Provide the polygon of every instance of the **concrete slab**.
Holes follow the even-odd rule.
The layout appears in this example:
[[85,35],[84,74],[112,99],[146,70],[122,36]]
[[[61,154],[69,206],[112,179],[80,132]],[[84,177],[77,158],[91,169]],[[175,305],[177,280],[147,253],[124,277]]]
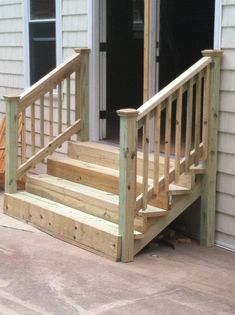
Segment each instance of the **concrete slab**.
[[119,315],[134,314],[146,315],[159,314],[181,315],[208,314],[235,314],[235,254],[218,248],[206,249],[195,243],[190,244],[178,245],[176,250],[163,246],[156,249],[146,250],[137,256],[134,262],[129,264],[115,263],[53,238],[23,223],[0,214],[0,314],[27,314],[31,315],[38,314],[74,315],[72,314],[91,315],[102,314],[106,315],[115,314]]

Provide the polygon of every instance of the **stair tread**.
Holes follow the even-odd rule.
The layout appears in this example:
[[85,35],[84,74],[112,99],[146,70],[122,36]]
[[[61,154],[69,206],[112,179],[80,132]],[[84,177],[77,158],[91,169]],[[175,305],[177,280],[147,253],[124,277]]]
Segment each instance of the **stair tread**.
[[149,205],[148,205],[146,210],[141,210],[137,213],[139,213],[139,215],[149,217],[158,217],[162,216],[167,215],[168,211],[164,209],[156,207]]
[[53,187],[56,186],[56,187],[62,194],[66,191],[69,195],[69,192],[75,193],[79,193],[99,199],[114,204],[118,205],[118,195],[112,194],[114,193],[107,192],[88,186],[84,185],[74,182],[58,177],[47,174],[41,174],[37,175],[27,175],[27,182],[30,183],[40,184],[40,182],[43,182],[49,189],[53,190]]
[[[119,236],[118,229],[118,225],[114,223],[105,220],[89,214],[83,212],[61,204],[27,192],[23,191],[24,192],[18,192],[11,195],[17,198],[25,201],[31,203],[35,203],[36,201],[37,206],[41,206],[41,207],[46,209],[59,215],[67,217],[71,219],[90,226],[116,236]],[[135,239],[139,239],[143,237],[143,234],[135,230],[134,232]]]
[[174,184],[170,184],[169,186],[169,190],[172,191],[184,191],[186,192],[192,190],[186,187]]

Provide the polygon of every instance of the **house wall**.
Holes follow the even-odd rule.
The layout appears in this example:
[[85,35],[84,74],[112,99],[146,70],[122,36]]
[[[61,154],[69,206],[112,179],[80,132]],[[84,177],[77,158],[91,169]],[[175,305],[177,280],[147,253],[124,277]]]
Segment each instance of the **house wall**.
[[224,52],[222,60],[221,82],[220,105],[218,157],[217,191],[217,202],[216,209],[217,213],[216,232],[216,240],[219,245],[235,250],[235,0],[222,0],[221,43],[221,48]]

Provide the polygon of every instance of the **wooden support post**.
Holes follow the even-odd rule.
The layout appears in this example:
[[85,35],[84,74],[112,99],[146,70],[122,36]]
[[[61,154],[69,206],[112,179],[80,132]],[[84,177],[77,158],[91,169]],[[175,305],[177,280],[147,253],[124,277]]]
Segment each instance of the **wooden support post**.
[[137,147],[137,124],[136,120],[138,113],[138,111],[134,109],[125,109],[117,111],[117,112],[120,117],[120,158],[119,193],[119,232],[122,238],[121,247],[121,260],[124,262],[129,262],[133,260],[134,252],[134,216],[136,205],[136,191]]
[[78,104],[80,104],[80,108],[75,111],[80,113],[81,123],[81,128],[80,135],[79,137],[80,141],[88,141],[89,139],[89,51],[91,51],[87,48],[81,48],[79,49],[75,49],[75,53],[76,52],[81,54],[80,75],[80,77],[78,81],[79,86],[78,87],[78,100],[79,98]]
[[202,184],[201,207],[200,241],[202,245],[210,247],[214,245],[215,233],[215,218],[216,196],[216,179],[217,157],[217,149],[218,127],[219,101],[220,77],[220,64],[221,60],[222,52],[221,50],[206,50],[202,52],[203,56],[210,56],[212,59],[211,67],[210,84],[208,118],[208,156],[205,162],[205,166],[206,172],[203,178]]
[[6,145],[5,168],[5,193],[15,193],[17,190],[17,169],[18,147],[18,105],[20,97],[12,95],[14,96],[4,96],[6,103]]
[[144,84],[143,93],[143,102],[146,102],[149,98],[149,91],[150,87],[149,80],[150,82],[149,73],[150,53],[150,0],[144,0],[144,76],[143,80]]

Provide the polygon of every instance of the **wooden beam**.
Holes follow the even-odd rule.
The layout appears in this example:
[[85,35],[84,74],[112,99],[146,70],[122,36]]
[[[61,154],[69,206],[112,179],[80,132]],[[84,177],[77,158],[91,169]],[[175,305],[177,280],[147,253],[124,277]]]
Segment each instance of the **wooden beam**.
[[150,66],[150,0],[144,0],[144,78],[143,83],[144,81],[143,96],[143,100],[144,104],[149,98],[150,80],[149,70]]
[[20,97],[12,95],[14,96],[3,96],[6,101],[6,154],[5,161],[6,159],[5,166],[5,191],[8,193],[13,193],[17,191],[17,182],[16,184],[17,176],[17,165],[18,151],[17,153],[18,147],[18,105]]
[[206,171],[202,181],[201,211],[200,238],[201,244],[209,247],[214,245],[215,233],[215,218],[216,196],[216,183],[217,161],[217,150],[218,128],[219,102],[220,76],[220,66],[222,54],[223,52],[220,50],[207,50],[202,52],[203,56],[208,56],[212,58],[211,70],[210,79],[210,90],[209,94],[208,111],[208,152],[207,159],[205,162],[205,169]]
[[133,237],[134,223],[134,216],[136,208],[136,190],[137,152],[137,125],[136,120],[138,113],[138,111],[134,109],[125,109],[117,111],[117,112],[120,117],[120,160],[119,200],[119,232],[121,236],[121,260],[124,262],[129,262],[133,260],[134,254],[134,241]]

